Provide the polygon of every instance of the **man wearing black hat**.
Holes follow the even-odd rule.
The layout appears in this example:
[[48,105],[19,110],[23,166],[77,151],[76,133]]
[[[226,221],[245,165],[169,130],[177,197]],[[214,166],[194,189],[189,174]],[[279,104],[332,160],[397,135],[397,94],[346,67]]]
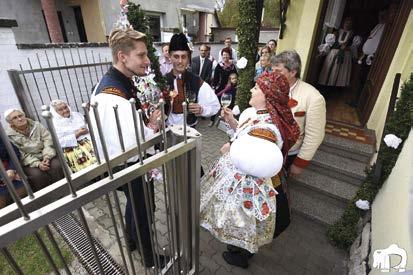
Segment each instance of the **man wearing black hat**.
[[170,125],[183,123],[183,113],[182,104],[184,101],[188,102],[188,109],[189,113],[187,119],[187,124],[190,126],[194,126],[198,123],[197,116],[209,117],[217,113],[220,109],[220,105],[213,89],[197,75],[187,70],[190,59],[191,50],[190,50],[186,36],[182,33],[172,35],[169,51],[173,67],[171,72],[166,75],[167,83],[171,90],[178,91],[172,102],[171,111],[168,117],[167,123]]

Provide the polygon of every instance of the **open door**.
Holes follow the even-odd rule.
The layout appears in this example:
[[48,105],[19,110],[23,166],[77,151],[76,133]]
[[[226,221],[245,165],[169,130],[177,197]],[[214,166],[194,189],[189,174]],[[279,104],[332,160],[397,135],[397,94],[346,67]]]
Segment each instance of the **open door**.
[[[327,119],[332,122],[340,122],[345,124],[364,128],[370,116],[398,45],[399,41],[412,7],[413,0],[327,0],[323,2],[313,47],[309,69],[307,73],[306,81],[316,87],[325,96],[327,105]],[[350,85],[343,87],[324,86],[320,84],[319,78],[325,59],[318,51],[318,46],[324,43],[324,39],[327,33],[331,33],[334,28],[341,28],[346,17],[352,18],[354,35],[361,36],[363,42],[359,47],[358,56],[353,56]],[[356,62],[362,53],[361,47],[378,21],[378,13],[384,10],[388,13],[387,21],[371,66],[362,76],[361,66]],[[333,26],[330,22],[335,22],[335,26]],[[334,7],[335,12],[331,12]]]
[[386,25],[383,36],[378,49],[376,53],[374,62],[368,76],[357,106],[357,111],[359,115],[361,124],[366,125],[385,79],[396,50],[407,20],[413,6],[413,0],[404,0],[402,1],[394,1],[394,13],[390,17],[388,22]]

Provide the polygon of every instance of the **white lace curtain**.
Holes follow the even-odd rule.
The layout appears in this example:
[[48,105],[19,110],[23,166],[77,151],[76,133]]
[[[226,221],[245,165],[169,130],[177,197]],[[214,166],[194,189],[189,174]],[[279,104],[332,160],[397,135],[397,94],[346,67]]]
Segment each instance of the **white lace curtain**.
[[324,25],[330,28],[336,28],[336,29],[340,28],[340,26],[346,4],[346,0],[330,0],[328,4],[327,10],[324,22]]

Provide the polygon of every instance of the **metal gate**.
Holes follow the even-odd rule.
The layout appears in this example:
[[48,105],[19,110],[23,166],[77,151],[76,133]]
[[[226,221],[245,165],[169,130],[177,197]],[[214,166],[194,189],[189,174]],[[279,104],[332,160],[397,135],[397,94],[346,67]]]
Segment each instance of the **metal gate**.
[[[60,252],[59,246],[54,237],[54,230],[50,230],[50,224],[59,232],[66,229],[72,230],[76,236],[73,252],[76,256],[83,255],[83,261],[90,263],[86,270],[91,274],[141,274],[141,272],[159,274],[197,274],[199,269],[199,229],[200,161],[201,135],[193,128],[178,125],[166,128],[163,122],[160,132],[148,140],[139,140],[138,123],[143,123],[141,116],[135,116],[134,123],[137,146],[133,148],[124,148],[123,153],[109,159],[104,140],[100,134],[103,156],[98,157],[98,163],[72,174],[67,166],[53,126],[50,112],[43,106],[43,116],[52,135],[57,154],[65,174],[65,178],[33,194],[30,188],[21,166],[17,164],[17,170],[26,186],[28,194],[27,198],[19,199],[13,186],[7,177],[3,164],[0,161],[0,174],[6,182],[15,203],[0,210],[0,251],[17,274],[25,274],[9,250],[9,246],[18,240],[30,234],[34,235],[48,263],[58,275],[64,270],[59,270],[38,232],[41,228],[45,230],[64,265],[65,274],[71,274],[68,266]],[[131,180],[142,176],[146,204],[150,206],[154,202],[147,186],[149,180],[147,174],[153,168],[159,168],[163,174],[163,179],[156,183],[162,192],[164,203],[155,207],[163,207],[165,213],[166,235],[167,243],[161,246],[158,239],[158,222],[153,219],[153,207],[147,207],[147,220],[152,221],[151,240],[156,265],[149,269],[142,269],[134,258],[140,258],[130,252],[124,239],[125,233],[125,226],[116,188],[127,184],[131,191]],[[90,229],[91,223],[86,220],[84,206],[89,202],[104,198],[114,228],[116,240],[121,256],[116,263],[98,241],[99,237]],[[17,160],[13,150],[5,134],[4,128],[0,126],[0,134],[12,159]],[[119,171],[113,168],[121,166],[130,158],[139,155],[140,161]],[[161,150],[151,157],[144,158],[146,150],[157,144]],[[163,269],[156,258],[160,254],[171,256],[169,261]],[[87,110],[87,104],[83,104],[89,129],[91,125]],[[102,132],[98,115],[95,115],[98,132]],[[95,134],[91,129],[90,134],[96,149]],[[117,126],[120,143],[123,135],[118,124]],[[135,209],[133,209],[135,223],[139,223]],[[92,104],[93,111],[97,114],[97,108]],[[135,105],[132,99],[131,107],[134,111]]]
[[37,120],[43,120],[41,113],[41,106],[49,103],[52,99],[60,99],[65,101],[78,112],[82,109],[81,103],[90,101],[90,95],[94,87],[106,72],[111,64],[106,57],[102,57],[101,53],[94,51],[89,48],[55,48],[46,50],[42,53],[37,52],[35,56],[27,58],[27,65],[20,64],[20,70],[7,70],[20,104],[28,117]]

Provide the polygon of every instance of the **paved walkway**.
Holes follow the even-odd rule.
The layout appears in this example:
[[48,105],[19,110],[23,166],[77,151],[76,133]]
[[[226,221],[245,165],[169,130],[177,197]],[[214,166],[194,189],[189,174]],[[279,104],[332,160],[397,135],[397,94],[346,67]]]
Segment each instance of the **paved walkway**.
[[[324,227],[299,215],[293,215],[292,222],[288,229],[269,245],[262,248],[250,261],[250,266],[247,270],[227,265],[221,256],[226,246],[216,240],[207,232],[201,229],[200,238],[200,274],[278,274],[346,274],[346,253],[330,245],[327,240]],[[121,263],[119,250],[115,240],[114,229],[110,219],[106,203],[102,198],[83,207],[87,210],[89,220],[95,222],[88,222],[92,227],[92,232],[102,243],[116,260]],[[219,149],[227,140],[226,134],[214,127],[207,127],[209,120],[201,120],[198,129],[203,135],[202,162],[203,167],[207,170],[219,156]],[[155,200],[157,207],[155,215],[159,242],[162,246],[167,244],[166,233],[166,221],[162,185],[158,184],[156,188]],[[138,255],[135,251],[135,266],[138,266],[138,274],[143,274],[143,270],[139,264]],[[123,209],[125,204],[125,197],[118,191]]]

